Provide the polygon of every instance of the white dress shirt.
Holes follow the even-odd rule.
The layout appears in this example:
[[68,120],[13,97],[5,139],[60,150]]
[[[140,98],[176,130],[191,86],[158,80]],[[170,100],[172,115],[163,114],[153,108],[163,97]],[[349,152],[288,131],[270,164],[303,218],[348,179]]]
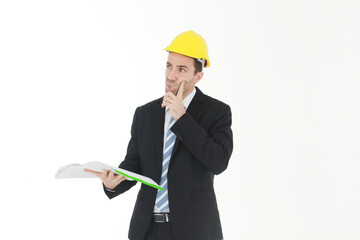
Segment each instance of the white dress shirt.
[[[165,148],[165,144],[167,133],[169,129],[169,125],[171,117],[171,113],[168,108],[167,106],[165,112],[164,130],[164,140],[163,145]],[[185,109],[187,109],[196,93],[196,89],[194,88],[192,92],[183,100],[183,102]],[[159,211],[159,210],[155,203],[154,210],[154,212],[158,213]],[[170,209],[168,208],[163,211],[164,212],[170,212]]]

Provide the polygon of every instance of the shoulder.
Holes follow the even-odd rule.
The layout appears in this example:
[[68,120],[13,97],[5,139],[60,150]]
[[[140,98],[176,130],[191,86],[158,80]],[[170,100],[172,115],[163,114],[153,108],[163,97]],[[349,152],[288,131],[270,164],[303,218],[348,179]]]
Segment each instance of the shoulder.
[[135,114],[144,114],[148,115],[148,116],[158,112],[158,111],[162,111],[160,110],[164,108],[161,107],[162,99],[163,98],[159,98],[144,104],[137,107],[135,111]]
[[160,106],[161,106],[162,100],[164,98],[160,97],[162,98],[159,98],[144,104],[138,107],[138,108],[142,109],[146,109],[157,108]]
[[204,94],[204,97],[208,103],[217,108],[230,108],[230,106],[226,103],[225,103],[222,101],[217,99]]
[[209,108],[217,112],[225,111],[226,112],[231,112],[231,110],[230,106],[226,103],[213,97],[207,95],[203,93],[198,89],[197,90],[199,93],[198,100],[201,104],[202,102],[203,107],[207,106],[207,108]]

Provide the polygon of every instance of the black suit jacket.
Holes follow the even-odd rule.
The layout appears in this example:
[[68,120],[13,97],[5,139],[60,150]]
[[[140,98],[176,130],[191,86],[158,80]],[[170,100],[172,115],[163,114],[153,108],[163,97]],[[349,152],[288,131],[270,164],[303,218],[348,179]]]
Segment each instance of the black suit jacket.
[[[204,94],[198,89],[185,114],[170,128],[177,136],[170,162],[168,173],[168,192],[171,220],[175,236],[181,240],[216,240],[223,239],[219,214],[213,186],[214,174],[219,174],[227,168],[233,147],[233,142],[231,126],[231,110],[229,106]],[[165,109],[161,107],[162,99],[161,98],[137,108],[133,120],[131,131],[131,138],[129,142],[126,157],[119,167],[147,176],[160,183],[162,168],[162,161]],[[142,184],[141,188],[138,194],[132,217],[128,236],[132,240],[140,240],[144,238],[152,218],[157,189]],[[105,191],[108,197],[112,198],[126,191],[136,184],[136,182],[126,180],[117,186],[114,192]]]

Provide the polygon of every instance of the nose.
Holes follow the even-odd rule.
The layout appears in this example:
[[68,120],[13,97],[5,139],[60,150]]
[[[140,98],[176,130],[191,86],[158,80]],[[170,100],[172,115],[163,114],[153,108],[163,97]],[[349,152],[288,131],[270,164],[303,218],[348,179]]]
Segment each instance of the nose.
[[174,82],[177,80],[177,76],[175,70],[171,69],[168,70],[168,75],[167,77],[169,81]]

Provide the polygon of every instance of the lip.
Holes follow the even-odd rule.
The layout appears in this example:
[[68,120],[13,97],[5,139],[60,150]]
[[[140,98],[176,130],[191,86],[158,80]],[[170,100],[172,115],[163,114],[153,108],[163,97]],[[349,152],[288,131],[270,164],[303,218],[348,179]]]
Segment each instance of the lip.
[[171,87],[175,85],[175,84],[168,82],[167,81],[167,86]]

